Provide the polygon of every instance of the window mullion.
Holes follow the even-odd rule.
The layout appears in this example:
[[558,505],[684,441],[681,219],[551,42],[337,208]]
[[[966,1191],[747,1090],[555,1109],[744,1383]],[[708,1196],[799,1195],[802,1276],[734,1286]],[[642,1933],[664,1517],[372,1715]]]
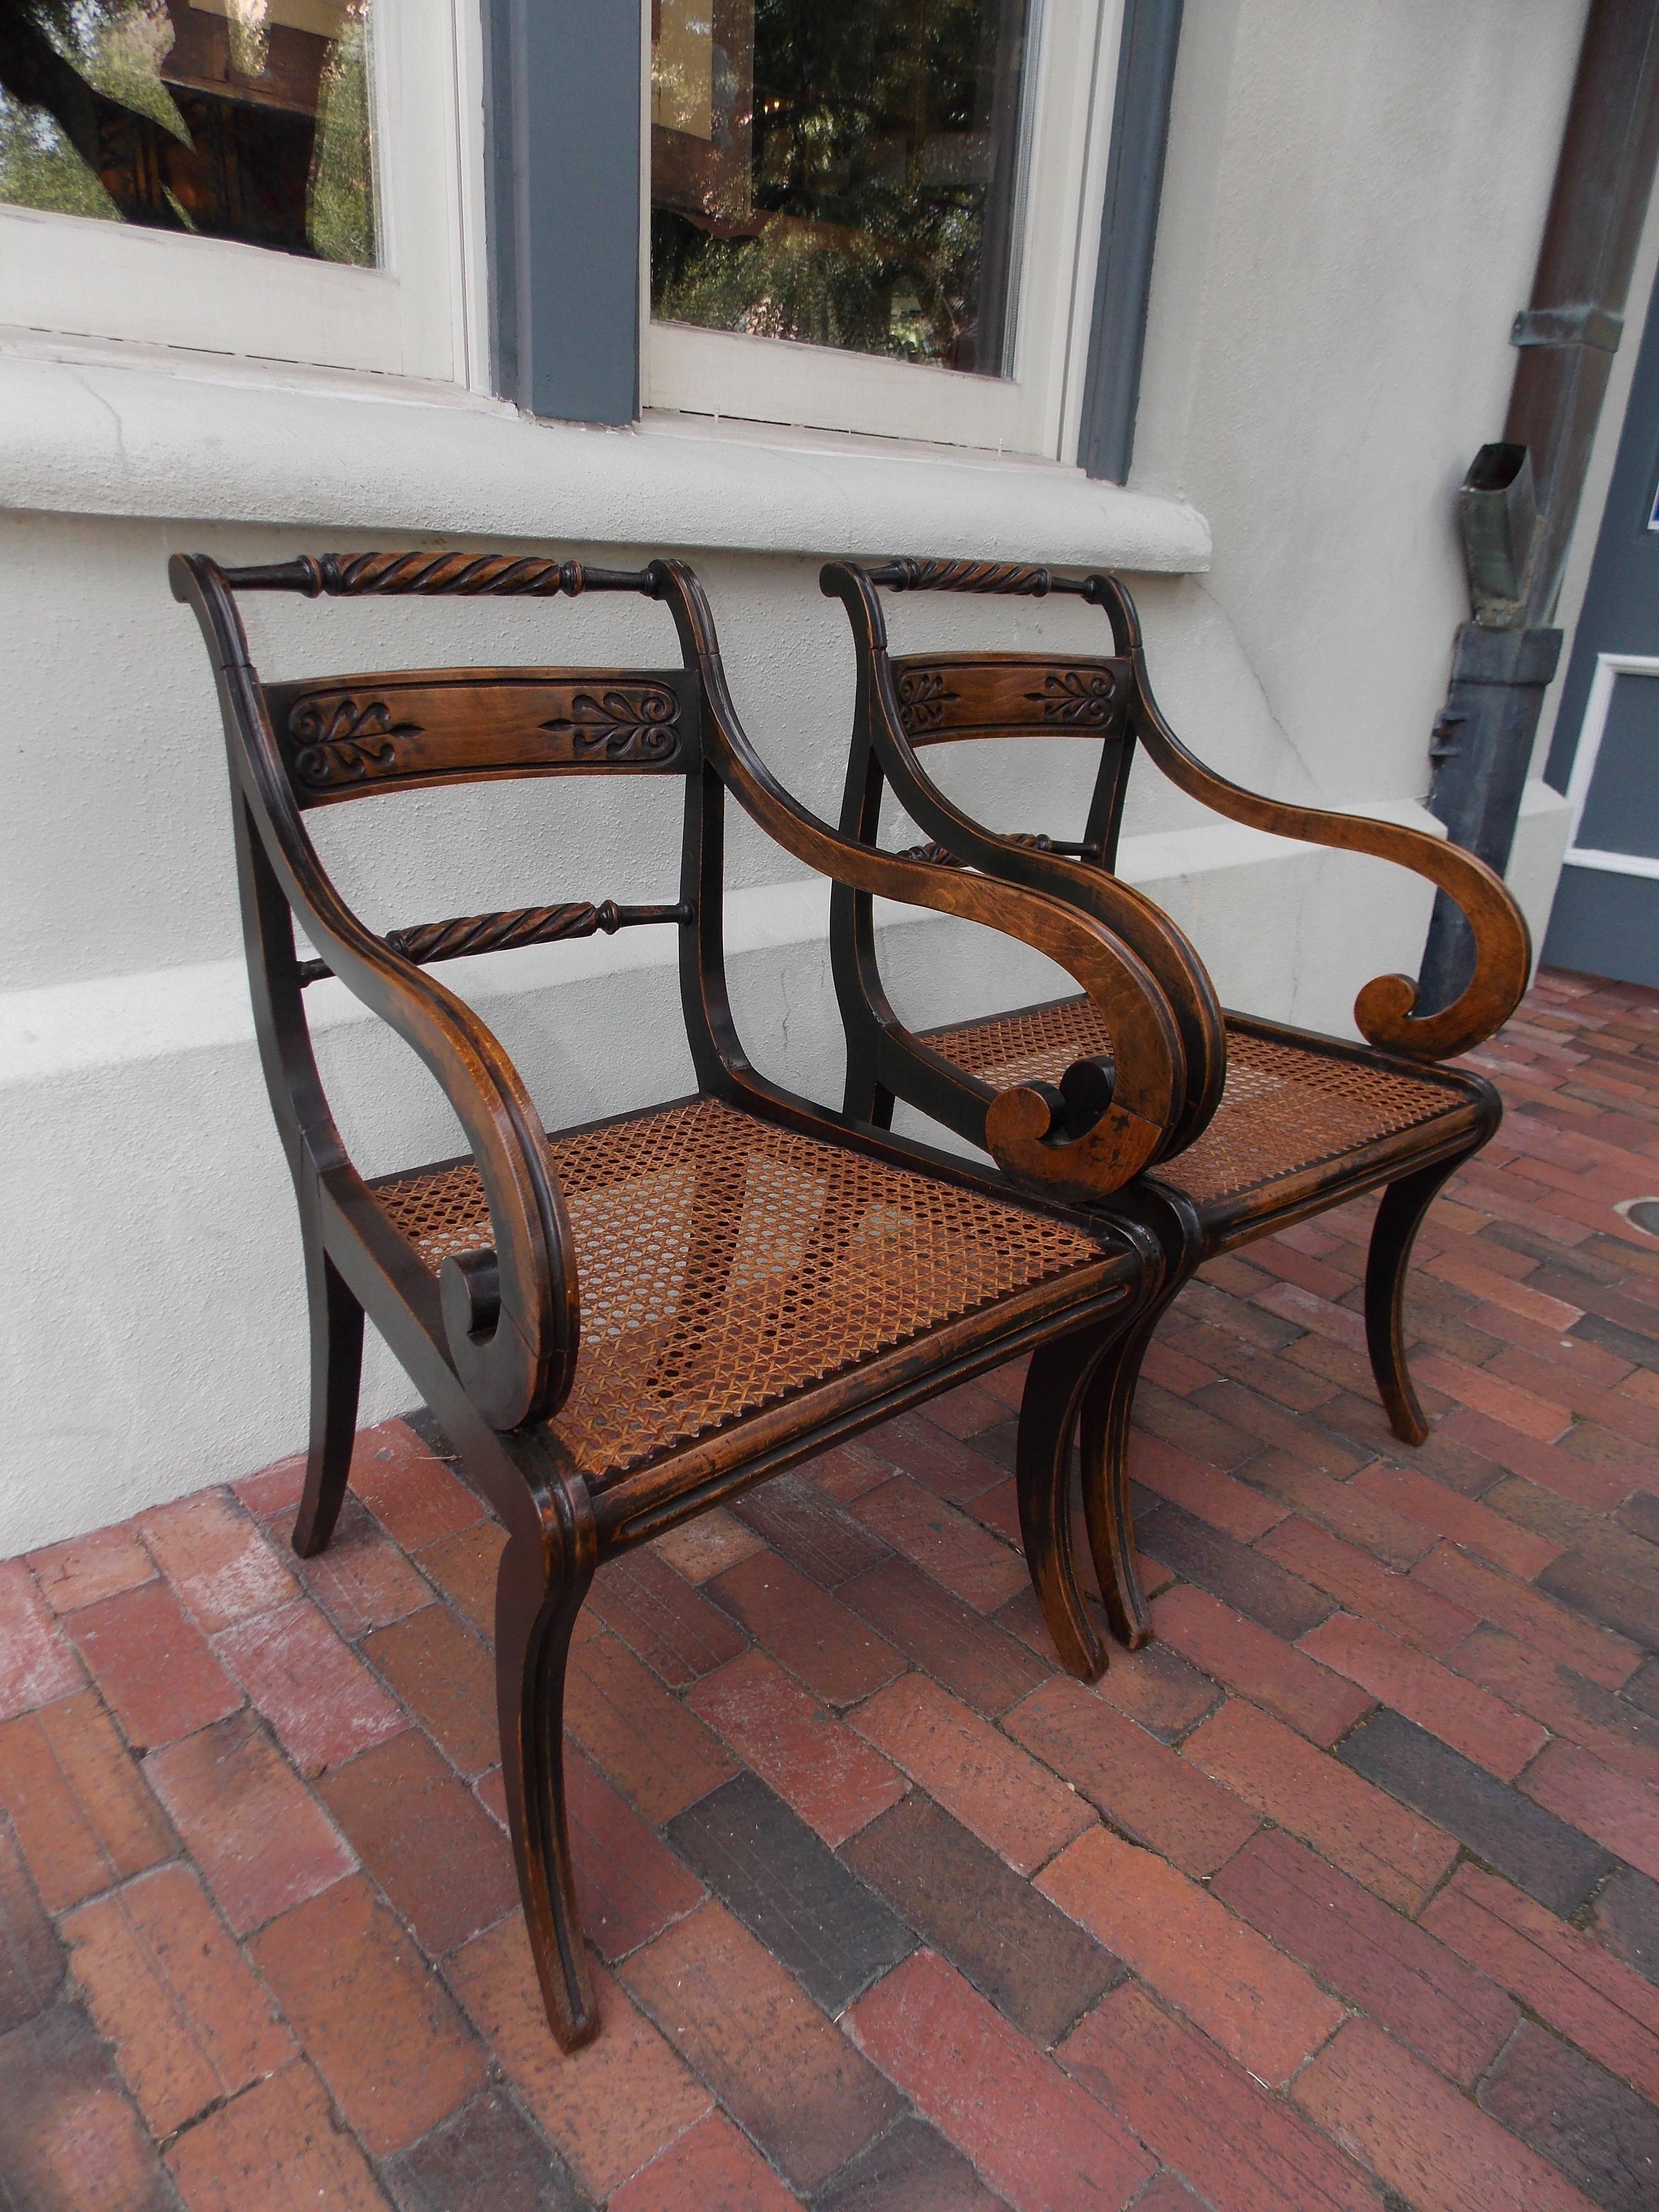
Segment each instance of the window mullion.
[[641,12],[639,0],[489,0],[485,47],[492,357],[494,389],[534,415],[611,425],[632,422],[638,414],[640,353]]

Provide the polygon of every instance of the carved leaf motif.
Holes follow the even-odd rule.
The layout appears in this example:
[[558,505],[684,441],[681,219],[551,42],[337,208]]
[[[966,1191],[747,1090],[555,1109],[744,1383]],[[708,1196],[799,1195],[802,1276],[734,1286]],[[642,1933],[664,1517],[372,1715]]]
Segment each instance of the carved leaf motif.
[[966,868],[967,864],[940,842],[929,841],[924,843],[901,850],[895,856],[899,859],[927,865],[957,869]]
[[1048,672],[1040,690],[1024,695],[1028,700],[1042,704],[1044,722],[1068,726],[1104,726],[1111,719],[1111,706],[1117,688],[1115,677],[1102,671],[1086,672],[1073,669]]
[[947,687],[943,673],[937,670],[921,669],[899,672],[896,688],[902,727],[908,733],[939,728],[943,722],[945,703],[957,700],[960,696]]
[[599,696],[583,692],[574,696],[569,717],[553,719],[539,726],[551,734],[568,736],[574,757],[602,757],[608,761],[662,761],[672,757],[678,747],[679,702],[677,694],[663,686],[610,688]]
[[420,724],[392,720],[390,703],[381,698],[361,702],[348,695],[331,698],[316,698],[298,702],[289,717],[289,733],[299,747],[294,767],[301,781],[314,787],[325,787],[394,770],[399,764],[399,743],[423,733]]

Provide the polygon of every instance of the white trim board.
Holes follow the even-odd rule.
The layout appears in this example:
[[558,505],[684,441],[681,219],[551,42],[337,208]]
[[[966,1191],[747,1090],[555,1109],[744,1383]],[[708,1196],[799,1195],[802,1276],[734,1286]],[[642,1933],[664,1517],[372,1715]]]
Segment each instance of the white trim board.
[[[233,959],[83,980],[0,995],[0,1091],[82,1072],[252,1042],[255,1035],[243,961]],[[656,928],[473,957],[442,964],[439,978],[470,1003],[497,1001],[677,963],[679,939],[672,928]],[[1118,874],[1127,884],[1171,889],[1239,869],[1287,861],[1313,863],[1326,848],[1212,819],[1188,827],[1126,837],[1120,848]],[[816,877],[727,892],[725,902],[725,944],[728,957],[827,942],[830,884]],[[328,978],[305,994],[308,1023],[316,1035],[378,1019],[342,982]],[[1444,835],[1440,825],[1413,801],[1376,800],[1348,810]],[[936,911],[878,897],[873,915],[879,933],[940,920]]]
[[1568,845],[1562,866],[1659,880],[1659,857],[1579,847],[1577,837],[1602,743],[1616,680],[1621,674],[1659,678],[1659,657],[1606,653],[1598,653],[1566,797],[1571,811]]

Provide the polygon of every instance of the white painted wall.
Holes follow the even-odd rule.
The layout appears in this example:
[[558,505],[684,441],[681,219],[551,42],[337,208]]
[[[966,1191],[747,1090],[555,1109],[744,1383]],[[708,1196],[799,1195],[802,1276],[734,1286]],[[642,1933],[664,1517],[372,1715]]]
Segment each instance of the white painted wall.
[[[757,745],[802,800],[833,815],[839,798],[852,662],[840,611],[816,592],[823,555],[893,550],[1109,563],[1133,570],[1159,695],[1175,725],[1221,770],[1256,787],[1421,821],[1428,734],[1463,603],[1449,496],[1468,458],[1502,419],[1509,319],[1528,283],[1583,11],[1562,0],[1470,0],[1454,11],[1411,0],[1206,0],[1188,9],[1134,488],[1115,493],[1062,468],[803,435],[661,423],[612,434],[532,426],[468,398],[286,371],[104,354],[28,337],[0,352],[0,702],[9,772],[0,827],[0,1232],[11,1267],[0,1368],[9,1413],[0,1480],[0,1554],[99,1523],[292,1450],[304,1433],[303,1330],[291,1199],[264,1098],[240,979],[221,738],[195,625],[166,595],[168,552],[205,546],[227,562],[453,538],[627,562],[650,550],[687,550],[710,587],[738,703]],[[1232,1004],[1352,1035],[1346,1008],[1371,973],[1414,968],[1430,902],[1425,886],[1379,864],[1228,829],[1141,773],[1131,796],[1123,861],[1193,932]],[[672,788],[563,781],[401,797],[312,817],[347,892],[376,927],[555,897],[662,897],[676,872]],[[451,968],[501,1032],[551,1121],[582,1119],[690,1087],[665,932]],[[271,676],[395,665],[674,658],[666,615],[635,601],[254,605],[254,652]],[[732,842],[733,981],[744,1033],[762,1066],[832,1101],[841,1079],[818,892],[744,828]],[[454,1130],[424,1074],[329,985],[315,994],[326,1073],[368,1171],[455,1149]],[[1043,963],[950,922],[893,919],[882,939],[900,1006],[942,1020],[1060,988]],[[915,599],[891,605],[895,643],[1099,647],[1104,623],[1075,603]],[[1056,744],[1039,775],[972,748],[955,787],[1006,827],[1070,830],[1087,779],[1085,750]],[[409,1403],[411,1389],[382,1352],[368,1366],[366,1419]]]
[[1455,490],[1479,445],[1500,434],[1514,365],[1509,327],[1528,295],[1583,27],[1583,0],[1204,0],[1185,14],[1133,482],[1193,501],[1210,520],[1216,550],[1205,585],[1223,607],[1282,727],[1284,790],[1424,792],[1429,730],[1445,693],[1454,633],[1468,611],[1455,525]]

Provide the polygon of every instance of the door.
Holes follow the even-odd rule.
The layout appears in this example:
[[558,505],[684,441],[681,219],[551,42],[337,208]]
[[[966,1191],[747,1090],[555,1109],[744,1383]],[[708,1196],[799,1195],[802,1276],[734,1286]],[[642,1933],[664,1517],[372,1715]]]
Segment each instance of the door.
[[1659,289],[1655,287],[1583,611],[1577,627],[1546,776],[1573,802],[1569,844],[1542,954],[1548,963],[1622,981],[1659,986]]

